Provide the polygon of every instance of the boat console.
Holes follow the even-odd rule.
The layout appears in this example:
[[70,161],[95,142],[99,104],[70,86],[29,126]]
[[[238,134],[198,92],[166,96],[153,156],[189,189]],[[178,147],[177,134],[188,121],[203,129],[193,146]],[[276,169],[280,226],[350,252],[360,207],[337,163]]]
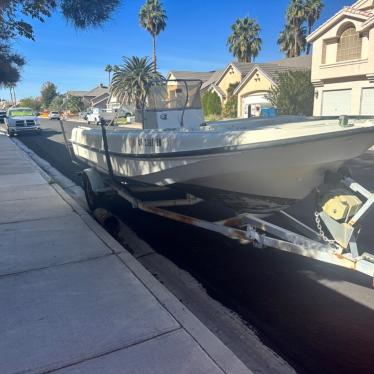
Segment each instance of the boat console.
[[142,116],[143,122],[143,129],[171,129],[192,128],[200,126],[204,122],[204,118],[201,104],[200,89],[203,81],[197,80],[179,80],[165,80],[152,82],[147,89],[147,93],[143,102]]

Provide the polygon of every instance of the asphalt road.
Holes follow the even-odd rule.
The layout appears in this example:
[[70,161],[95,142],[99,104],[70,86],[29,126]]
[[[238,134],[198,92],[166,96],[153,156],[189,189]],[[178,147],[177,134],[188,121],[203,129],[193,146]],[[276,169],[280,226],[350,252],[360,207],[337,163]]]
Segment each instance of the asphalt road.
[[[250,326],[254,326],[262,340],[288,361],[298,372],[349,373],[372,373],[374,366],[374,291],[369,278],[354,272],[294,255],[285,254],[273,249],[256,249],[248,245],[244,246],[215,234],[136,211],[131,212],[125,203],[118,201],[110,208],[152,248],[198,280],[210,296],[235,312]],[[19,137],[26,145],[76,183],[80,183],[78,172],[81,166],[73,166],[63,144],[58,122],[44,121],[42,135]],[[354,178],[374,191],[374,153],[368,153],[350,163]],[[374,211],[364,221],[360,242],[368,250],[374,242]],[[307,215],[307,202],[293,209],[301,216]],[[74,124],[68,123],[66,127],[68,134]]]

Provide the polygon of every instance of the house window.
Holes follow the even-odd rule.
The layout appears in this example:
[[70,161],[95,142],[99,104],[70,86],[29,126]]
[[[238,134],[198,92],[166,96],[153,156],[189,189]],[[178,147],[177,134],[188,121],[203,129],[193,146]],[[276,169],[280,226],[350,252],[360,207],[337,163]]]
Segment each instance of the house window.
[[341,34],[338,42],[337,51],[337,62],[341,61],[352,60],[361,58],[362,40],[359,34],[353,26],[350,26],[344,30]]

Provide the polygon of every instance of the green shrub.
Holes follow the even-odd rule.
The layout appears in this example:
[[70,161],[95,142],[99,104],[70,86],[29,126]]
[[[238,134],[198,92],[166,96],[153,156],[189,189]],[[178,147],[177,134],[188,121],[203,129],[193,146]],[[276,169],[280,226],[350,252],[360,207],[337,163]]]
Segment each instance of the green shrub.
[[223,116],[226,118],[237,118],[237,111],[238,99],[237,95],[234,95],[233,93],[239,84],[239,82],[235,82],[237,83],[231,83],[228,88],[227,91],[228,98],[223,109]]
[[221,115],[222,111],[222,107],[220,98],[216,92],[208,92],[203,95],[202,100],[203,111],[205,116],[216,115]]
[[311,75],[310,71],[294,71],[280,74],[277,81],[277,85],[272,87],[266,98],[277,108],[279,114],[284,115],[302,115],[311,116],[313,112],[314,88],[311,82]]

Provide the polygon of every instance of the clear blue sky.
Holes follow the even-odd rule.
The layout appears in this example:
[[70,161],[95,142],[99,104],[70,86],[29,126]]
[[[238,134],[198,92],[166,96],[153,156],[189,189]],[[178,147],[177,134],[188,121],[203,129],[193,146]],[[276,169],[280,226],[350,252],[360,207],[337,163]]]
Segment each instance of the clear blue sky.
[[[139,26],[138,17],[139,9],[145,0],[125,0],[109,22],[100,28],[81,31],[75,30],[58,13],[44,23],[34,22],[36,41],[20,40],[14,43],[14,48],[26,57],[27,64],[22,73],[22,80],[16,88],[17,98],[39,95],[42,82],[53,81],[61,93],[71,90],[88,90],[102,82],[107,84],[108,79],[104,69],[105,64],[120,64],[122,56],[151,56],[152,52],[151,36]],[[249,16],[255,18],[262,28],[261,35],[263,42],[262,50],[256,61],[263,62],[281,58],[276,41],[284,23],[285,11],[289,0],[162,0],[168,16],[168,26],[158,39],[158,59],[159,69],[164,73],[170,70],[185,70],[208,71],[224,67],[233,58],[228,51],[226,41],[230,31],[230,26],[237,17]],[[325,0],[325,7],[320,20],[317,25],[329,18],[345,5],[351,5],[353,0]],[[8,92],[0,89],[0,98],[9,98]]]

